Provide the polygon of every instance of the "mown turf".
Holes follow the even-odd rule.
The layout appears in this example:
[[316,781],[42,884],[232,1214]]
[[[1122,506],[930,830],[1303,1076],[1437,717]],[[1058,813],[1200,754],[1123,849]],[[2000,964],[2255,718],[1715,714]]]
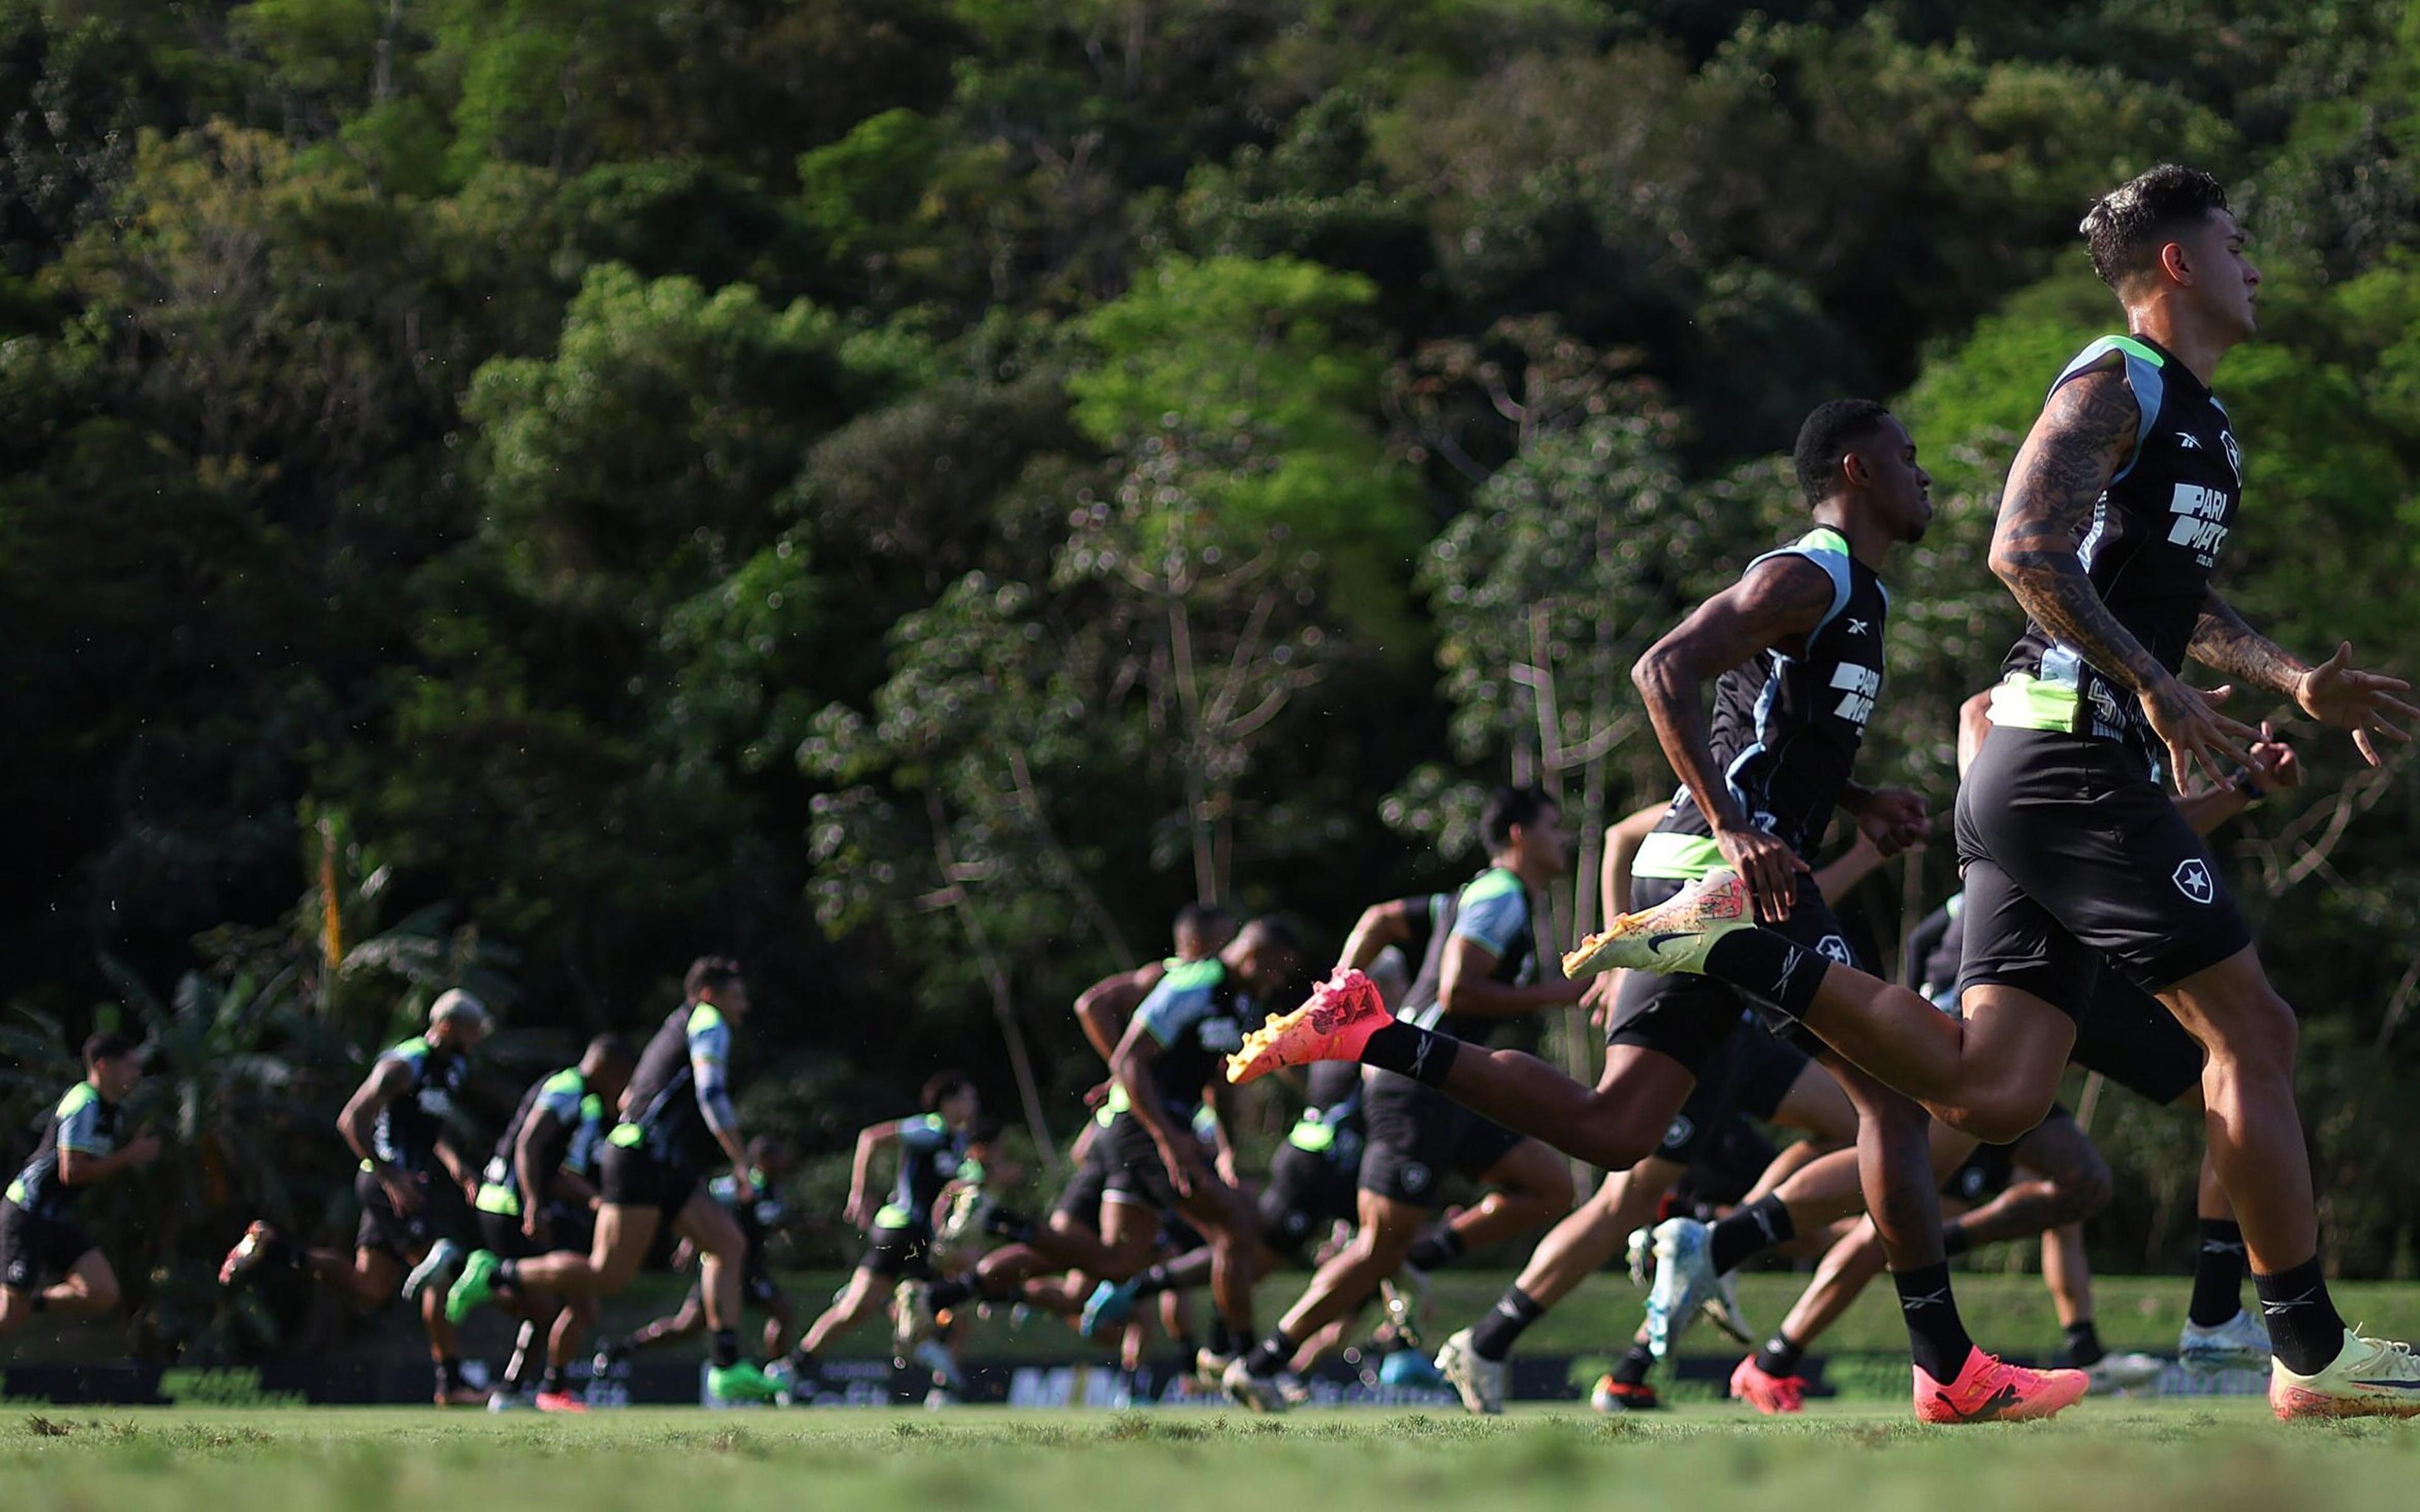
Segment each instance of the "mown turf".
[[2257,1403],[2086,1404],[2055,1424],[1921,1429],[1900,1409],[1823,1407],[1800,1420],[1771,1422],[1712,1407],[1645,1420],[1535,1410],[1488,1423],[1437,1413],[1334,1411],[1264,1420],[1220,1409],[1110,1414],[997,1410],[710,1413],[693,1410],[628,1412],[571,1420],[396,1410],[77,1411],[8,1407],[0,1417],[0,1504],[24,1510],[210,1508],[212,1512],[565,1507],[692,1512],[835,1505],[865,1512],[954,1507],[1349,1509],[1453,1506],[1855,1509],[1859,1512],[2065,1512],[2092,1507],[2231,1512],[2234,1508],[2412,1506],[2420,1481],[2420,1427],[2374,1423],[2289,1427],[2268,1421]]

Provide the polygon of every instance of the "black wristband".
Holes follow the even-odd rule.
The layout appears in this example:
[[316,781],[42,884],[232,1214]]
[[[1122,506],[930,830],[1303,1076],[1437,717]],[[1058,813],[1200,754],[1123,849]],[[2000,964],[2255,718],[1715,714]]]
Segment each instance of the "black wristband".
[[2259,785],[2251,768],[2238,768],[2229,784],[2245,795],[2250,805],[2258,805],[2271,795]]

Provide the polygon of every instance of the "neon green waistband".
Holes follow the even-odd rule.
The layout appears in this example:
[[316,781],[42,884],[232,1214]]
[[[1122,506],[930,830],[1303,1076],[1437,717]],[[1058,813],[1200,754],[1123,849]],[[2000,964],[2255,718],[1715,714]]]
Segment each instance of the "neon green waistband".
[[18,1204],[22,1207],[27,1203],[28,1196],[21,1178],[12,1179],[6,1191],[6,1199]]
[[2014,672],[1993,688],[1989,709],[1989,722],[1998,727],[2073,733],[2078,727],[2079,697],[2075,687],[2044,683],[2030,673]]
[[626,1122],[617,1124],[608,1135],[608,1142],[615,1147],[627,1149],[637,1148],[644,1140],[644,1131],[637,1125]]
[[1695,881],[1725,864],[1719,845],[1711,838],[1656,830],[1645,836],[1630,868],[1634,876]]
[[477,1211],[505,1216],[519,1216],[522,1211],[517,1194],[509,1188],[496,1183],[483,1183],[475,1195],[473,1204]]
[[875,1220],[876,1227],[891,1229],[897,1229],[914,1227],[913,1217],[905,1208],[894,1202],[885,1204],[878,1211]]
[[1316,1116],[1307,1116],[1290,1131],[1288,1140],[1293,1147],[1311,1153],[1324,1153],[1332,1149],[1335,1142],[1335,1129]]

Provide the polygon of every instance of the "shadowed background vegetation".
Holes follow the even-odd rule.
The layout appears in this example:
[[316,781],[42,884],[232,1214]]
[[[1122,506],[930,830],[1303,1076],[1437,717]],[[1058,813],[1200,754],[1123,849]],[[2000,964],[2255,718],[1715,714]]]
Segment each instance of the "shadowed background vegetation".
[[[2420,670],[2420,12],[2398,0],[2109,0],[2101,6],[1427,0],[0,0],[0,661],[16,734],[0,750],[13,856],[0,881],[0,1152],[14,1164],[97,1022],[147,1029],[161,1048],[143,1114],[177,1146],[160,1171],[90,1203],[144,1308],[140,1347],[253,1348],[269,1321],[221,1314],[198,1273],[254,1210],[339,1223],[347,1198],[333,1111],[373,1053],[450,981],[473,981],[505,1012],[473,1116],[485,1133],[578,1036],[653,1024],[698,951],[740,954],[760,1004],[742,1050],[749,1118],[830,1155],[944,1062],[970,1066],[1001,1112],[1063,1140],[1099,1071],[1066,1011],[1085,982],[1163,951],[1170,912],[1195,895],[1295,913],[1324,954],[1363,903],[1467,872],[1480,788],[1514,773],[1552,783],[1588,830],[1670,789],[1626,682],[1635,653],[1799,513],[1776,457],[1810,405],[1843,393],[1891,398],[1941,481],[1933,536],[1896,563],[1893,662],[1869,764],[1950,803],[1950,710],[1991,674],[2018,621],[1981,559],[1999,479],[2049,378],[2115,315],[2073,233],[2094,193],[2163,159],[2226,177],[2264,268],[2264,338],[2221,370],[2250,483],[2225,589],[2288,646]],[[2272,969],[2305,1016],[2304,1081],[2334,1262],[2361,1276],[2413,1273],[2416,1031],[2419,797],[2408,762],[2365,773],[2342,739],[2304,731],[2313,780],[2226,836]],[[2157,1269],[2182,1262],[2199,1131],[2114,1096],[2095,1107],[2122,1196],[2094,1233],[2104,1264]],[[1941,845],[1865,899],[1882,936],[1951,884]],[[827,1158],[803,1181],[821,1205],[845,1176]],[[1590,1035],[1556,1024],[1547,1048],[1585,1056]]]

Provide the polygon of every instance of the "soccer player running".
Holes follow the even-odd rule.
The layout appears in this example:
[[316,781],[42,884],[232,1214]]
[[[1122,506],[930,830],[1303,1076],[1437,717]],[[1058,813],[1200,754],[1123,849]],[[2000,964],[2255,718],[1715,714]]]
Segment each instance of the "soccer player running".
[[[139,1134],[122,1143],[122,1105],[142,1077],[136,1043],[120,1034],[102,1032],[89,1037],[82,1049],[86,1076],[70,1088],[54,1106],[32,1159],[12,1178],[0,1200],[0,1338],[15,1333],[37,1313],[55,1307],[63,1314],[98,1315],[114,1310],[120,1299],[120,1286],[108,1258],[71,1217],[78,1189],[147,1165],[160,1154],[163,1144],[155,1134]],[[60,1278],[45,1286],[47,1274]]]
[[692,963],[684,979],[684,1002],[668,1015],[644,1050],[623,1100],[623,1118],[608,1136],[596,1232],[588,1254],[556,1252],[516,1260],[484,1248],[470,1255],[445,1300],[445,1316],[458,1323],[500,1290],[526,1288],[571,1297],[604,1297],[628,1287],[667,1218],[698,1253],[710,1337],[709,1395],[723,1401],[776,1399],[781,1388],[752,1363],[740,1360],[737,1332],[746,1241],[731,1212],[706,1189],[706,1173],[718,1151],[742,1184],[749,1180],[750,1163],[729,1088],[733,1026],[744,1021],[751,1004],[741,967],[727,957],[705,956]]
[[[1921,797],[1906,790],[1864,788],[1850,776],[1882,683],[1887,599],[1878,574],[1893,547],[1920,539],[1931,519],[1930,484],[1907,430],[1880,404],[1835,399],[1807,416],[1792,455],[1817,528],[1793,545],[1756,559],[1736,584],[1709,599],[1641,657],[1633,674],[1683,790],[1634,864],[1633,906],[1695,895],[1698,877],[1739,875],[1757,913],[1804,963],[1849,960],[1847,938],[1814,883],[1810,857],[1839,807],[1886,856],[1923,837],[1930,825]],[[1652,1152],[1745,1007],[1789,1002],[1797,982],[1779,972],[1712,982],[1655,975],[1660,960],[1606,960],[1601,944],[1565,958],[1590,975],[1612,964],[1644,967],[1621,982],[1604,1074],[1592,1090],[1527,1055],[1458,1046],[1369,1011],[1366,989],[1350,977],[1330,981],[1297,1013],[1255,1034],[1232,1073],[1244,1080],[1282,1063],[1345,1057],[1404,1071],[1481,1112],[1607,1168],[1623,1169]],[[1813,1047],[1857,1108],[1860,1177],[1892,1263],[1910,1333],[1918,1417],[1947,1422],[2050,1415],[2084,1394],[2082,1375],[2012,1367],[1973,1346],[1951,1298],[1924,1110],[1825,1047]],[[1776,1192],[1740,1215],[1742,1242],[1788,1240],[1796,1223],[1785,1195]],[[1711,728],[1699,690],[1717,680]]]
[[1993,540],[1991,565],[2030,615],[1992,705],[1994,731],[1958,797],[1958,836],[1967,894],[1961,1023],[1945,1018],[1919,995],[1813,956],[1752,920],[1737,878],[1720,874],[1665,907],[1618,921],[1588,955],[1594,965],[1647,964],[1767,989],[1786,1011],[1873,1073],[1980,1138],[2008,1141],[2040,1120],[2076,1033],[2071,1013],[2104,956],[2165,1005],[2208,1053],[2203,1081],[2209,1145],[2243,1234],[2275,1354],[2269,1398],[2280,1418],[2420,1413],[2420,1357],[2404,1345],[2357,1335],[2335,1311],[2323,1277],[2309,1164],[2292,1090],[2295,1015],[2270,982],[2207,846],[2165,798],[2153,774],[2162,756],[2180,792],[2249,764],[2255,733],[2178,676],[2186,655],[2350,733],[2365,759],[2377,761],[2376,740],[2409,741],[2392,719],[2420,714],[2396,696],[2407,684],[2353,668],[2350,643],[2313,666],[2256,634],[2209,582],[2240,502],[2239,448],[2209,383],[2224,353],[2254,335],[2258,279],[2220,185],[2207,175],[2171,163],[2149,171],[2103,197],[2083,224],[2094,266],[2125,307],[2130,333],[2097,340],[2063,370],[2014,465]]
[[[1854,1135],[1855,1113],[1835,1081],[1800,1051],[1743,1018],[1711,1059],[1652,1153],[1605,1177],[1597,1193],[1564,1218],[1543,1239],[1512,1286],[1481,1319],[1448,1337],[1441,1352],[1447,1376],[1474,1412],[1501,1412],[1503,1365],[1523,1333],[1620,1253],[1632,1231],[1652,1223],[1663,1198],[1697,1163],[1712,1154],[1739,1113],[1804,1129],[1824,1146],[1846,1146]],[[1658,804],[1608,826],[1601,873],[1603,918],[1616,917],[1627,906],[1636,855],[1668,810]],[[1590,1394],[1605,1412],[1652,1410],[1662,1405],[1645,1378],[1656,1356],[1642,1339]],[[1829,867],[1818,878],[1827,888],[1834,879]]]
[[[1566,872],[1571,852],[1558,807],[1536,788],[1499,788],[1487,799],[1479,825],[1491,866],[1456,894],[1398,901],[1366,909],[1341,954],[1340,968],[1360,985],[1369,1023],[1399,1026],[1404,1053],[1365,1062],[1379,1069],[1367,1077],[1357,1227],[1353,1241],[1324,1264],[1275,1330],[1232,1367],[1228,1381],[1264,1398],[1282,1394],[1284,1368],[1305,1342],[1354,1310],[1407,1263],[1424,1269],[1550,1223],[1571,1206],[1570,1178],[1553,1150],[1441,1095],[1424,1057],[1450,1065],[1456,1044],[1469,1041],[1476,1057],[1499,1020],[1576,1002],[1584,989],[1551,971],[1539,980],[1533,894]],[[1391,944],[1413,949],[1425,934],[1420,967],[1397,1020],[1361,968]],[[1435,1233],[1422,1233],[1450,1170],[1490,1189],[1485,1198]],[[1256,1055],[1249,1041],[1229,1066],[1230,1080],[1246,1082],[1282,1065],[1357,1058],[1353,1054]]]
[[[578,1064],[543,1076],[527,1089],[501,1135],[473,1199],[483,1246],[502,1256],[521,1260],[553,1249],[587,1248],[594,1187],[566,1168],[583,1129],[598,1119],[602,1108],[618,1103],[636,1060],[627,1041],[606,1034],[591,1040]],[[519,1300],[525,1319],[498,1392],[489,1398],[491,1411],[522,1405],[529,1367],[543,1335],[545,1365],[530,1404],[545,1412],[584,1412],[586,1405],[569,1391],[567,1372],[582,1335],[595,1321],[595,1298],[580,1296],[567,1304],[537,1288],[524,1288]]]
[[[910,1340],[930,1332],[935,1313],[974,1299],[1006,1300],[1041,1271],[1073,1264],[1102,1279],[1125,1280],[1148,1263],[1166,1212],[1178,1212],[1202,1232],[1214,1250],[1212,1288],[1217,1306],[1237,1336],[1250,1337],[1257,1215],[1250,1200],[1233,1180],[1233,1150],[1222,1148],[1214,1170],[1191,1127],[1192,1113],[1207,1096],[1223,1105],[1227,1085],[1218,1074],[1221,1058],[1241,1044],[1243,1020],[1255,1003],[1285,989],[1295,977],[1300,946],[1291,927],[1276,918],[1252,919],[1216,957],[1168,968],[1135,1011],[1110,1057],[1114,1087],[1108,1121],[1094,1132],[1103,1168],[1097,1240],[1069,1224],[992,1251],[971,1273],[929,1285],[913,1277],[901,1283],[894,1301],[903,1335]],[[1225,1382],[1232,1394],[1259,1411],[1282,1409],[1274,1392],[1257,1398],[1249,1382],[1239,1388],[1232,1368]],[[1053,1287],[1049,1295],[1073,1313],[1082,1303]],[[1233,1124],[1221,1109],[1218,1138]]]
[[337,1129],[361,1163],[354,1183],[362,1212],[352,1254],[318,1248],[298,1249],[265,1220],[255,1220],[223,1261],[218,1280],[232,1287],[265,1262],[293,1264],[362,1308],[375,1308],[396,1292],[419,1304],[436,1371],[436,1405],[475,1405],[488,1399],[464,1381],[441,1283],[464,1259],[462,1242],[475,1228],[468,1200],[476,1185],[476,1173],[447,1132],[455,1103],[468,1076],[470,1056],[489,1031],[489,1017],[479,998],[455,988],[441,995],[430,1006],[427,1030],[383,1052],[338,1116]]
[[[973,1148],[972,1131],[981,1112],[980,1093],[964,1072],[950,1069],[930,1076],[920,1092],[921,1114],[865,1126],[857,1139],[845,1215],[865,1231],[867,1249],[842,1292],[810,1326],[787,1362],[795,1382],[811,1391],[819,1378],[818,1355],[834,1340],[882,1311],[902,1279],[929,1277],[928,1255],[935,1243],[935,1207],[946,1188],[964,1174],[979,1176],[982,1164]],[[896,1172],[888,1201],[876,1204],[872,1180],[875,1161],[885,1149],[896,1149]]]

